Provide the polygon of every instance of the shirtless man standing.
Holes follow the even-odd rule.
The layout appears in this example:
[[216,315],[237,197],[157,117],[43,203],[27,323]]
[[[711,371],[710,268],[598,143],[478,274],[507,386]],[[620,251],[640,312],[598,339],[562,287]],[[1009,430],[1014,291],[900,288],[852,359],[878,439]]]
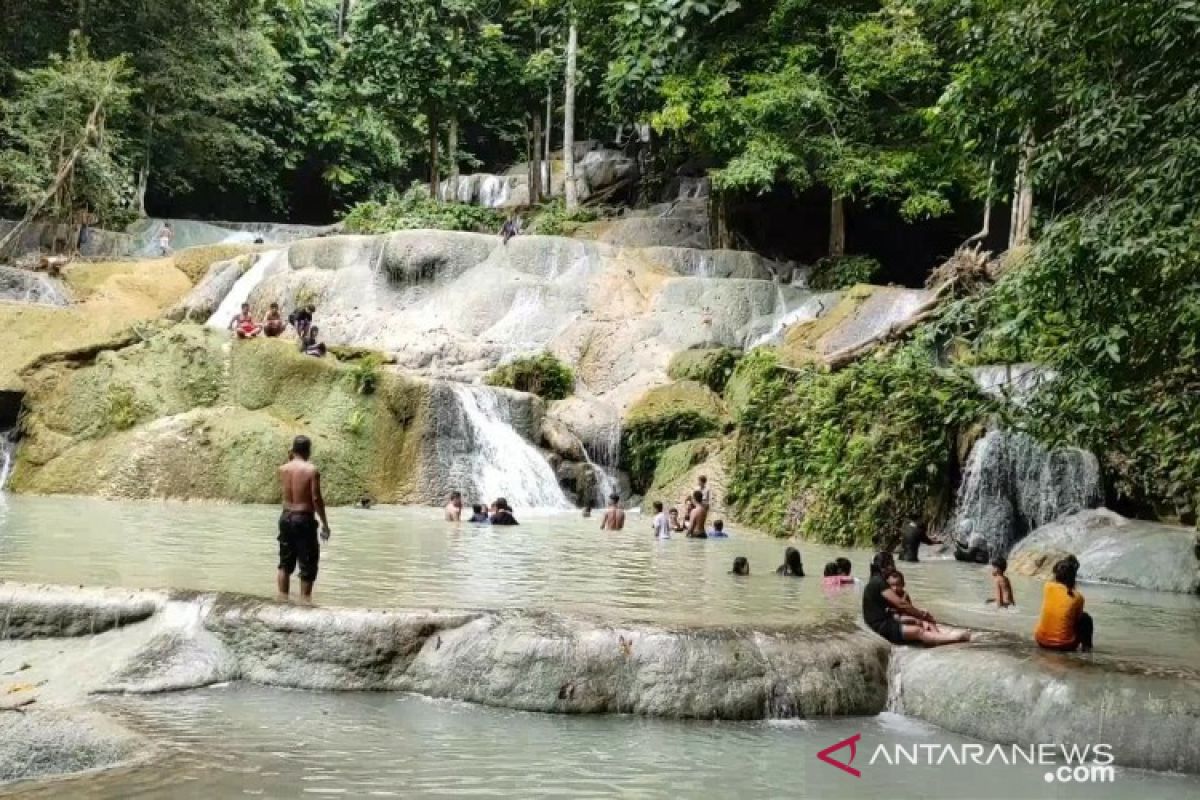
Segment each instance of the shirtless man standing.
[[461,521],[461,516],[463,507],[463,503],[461,493],[457,491],[453,491],[447,504],[444,509],[445,515],[445,521],[449,521],[456,522]]
[[618,494],[614,493],[609,496],[609,503],[602,520],[601,530],[622,530],[625,522],[625,513],[619,506],[620,498]]
[[298,563],[301,586],[300,593],[302,601],[311,602],[312,589],[317,575],[320,553],[317,518],[321,522],[320,539],[327,542],[331,535],[320,483],[320,473],[308,460],[311,454],[311,440],[302,434],[294,439],[287,463],[279,468],[283,504],[278,537],[280,558],[277,575],[277,588],[281,597],[288,597],[290,590],[290,577]]

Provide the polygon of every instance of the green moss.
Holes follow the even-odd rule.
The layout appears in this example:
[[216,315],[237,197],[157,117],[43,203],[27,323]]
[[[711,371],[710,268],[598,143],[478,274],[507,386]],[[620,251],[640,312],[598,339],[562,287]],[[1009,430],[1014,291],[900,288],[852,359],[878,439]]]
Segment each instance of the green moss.
[[623,425],[621,450],[623,466],[629,471],[634,488],[639,491],[645,491],[651,483],[658,463],[664,451],[673,444],[702,437],[721,429],[727,418],[719,396],[697,381],[683,381],[655,388],[646,393],[629,409]]
[[569,367],[547,351],[535,356],[518,358],[496,369],[487,376],[485,381],[488,385],[508,388],[535,394],[547,400],[561,400],[570,395],[574,387],[574,373]]
[[877,287],[863,284],[858,284],[845,291],[836,305],[825,314],[814,320],[797,324],[786,329],[783,342],[778,347],[779,362],[785,365],[798,367],[820,361],[822,356],[818,346],[822,338],[839,327],[854,315],[858,310],[874,293]]
[[741,364],[735,382],[744,398],[739,414],[736,447],[731,466],[728,498],[741,520],[779,534],[797,534],[833,544],[866,546],[881,540],[909,516],[937,522],[948,512],[957,432],[987,413],[988,407],[968,375],[936,368],[930,353],[912,345],[884,359],[868,359],[833,374],[811,366],[794,372],[771,368],[773,353],[756,353]]
[[719,393],[723,391],[728,380],[733,373],[741,356],[741,352],[735,349],[721,347],[684,350],[675,354],[672,358],[668,368],[668,375],[674,380],[693,380],[704,384],[714,391]]

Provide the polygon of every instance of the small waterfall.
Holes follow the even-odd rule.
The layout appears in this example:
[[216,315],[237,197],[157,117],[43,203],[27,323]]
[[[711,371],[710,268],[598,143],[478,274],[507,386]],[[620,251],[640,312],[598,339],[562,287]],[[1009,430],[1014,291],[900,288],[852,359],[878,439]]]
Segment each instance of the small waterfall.
[[242,303],[246,302],[252,292],[279,264],[281,257],[286,257],[286,250],[275,250],[260,255],[255,262],[238,280],[206,323],[210,327],[226,330],[235,316],[239,313]]
[[60,306],[70,305],[70,297],[62,282],[45,274],[24,269],[0,265],[0,300]]
[[0,492],[3,492],[10,474],[15,457],[17,443],[15,429],[11,430],[0,431]]
[[1013,545],[1031,531],[1059,517],[1099,505],[1103,498],[1098,460],[1091,452],[1069,446],[1051,450],[1028,434],[994,428],[973,446],[958,494],[952,530],[956,545],[956,556],[961,560],[984,561],[998,555],[1006,555]]
[[509,199],[511,192],[511,182],[507,176],[485,175],[481,182],[479,192],[479,204],[485,207],[496,208],[504,205]]
[[[750,337],[745,349],[749,350],[760,346],[777,344],[782,341],[785,330],[792,325],[817,319],[836,303],[840,295],[836,292],[812,295],[795,308],[776,313],[771,323],[769,330],[755,337]],[[786,303],[777,299],[778,307],[786,310]],[[782,289],[777,285],[777,291],[782,297]]]
[[509,411],[501,401],[500,393],[487,387],[455,383],[451,389],[462,416],[454,422],[461,422],[465,430],[454,432],[464,439],[469,452],[464,455],[467,468],[465,477],[472,485],[461,487],[465,494],[489,502],[498,497],[505,497],[518,512],[530,508],[567,508],[568,504],[552,468],[543,455],[519,434],[509,422]]

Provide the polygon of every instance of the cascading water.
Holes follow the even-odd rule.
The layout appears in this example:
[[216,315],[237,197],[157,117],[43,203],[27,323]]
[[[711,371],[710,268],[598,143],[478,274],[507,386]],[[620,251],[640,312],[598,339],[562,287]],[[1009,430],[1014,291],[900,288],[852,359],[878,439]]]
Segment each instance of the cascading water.
[[1103,498],[1098,460],[1091,452],[1071,447],[1049,449],[1028,434],[993,428],[973,446],[958,494],[952,530],[956,545],[956,557],[962,560],[985,561],[991,557],[1006,555],[1013,544],[1031,531],[1059,517],[1099,505]]
[[0,492],[3,492],[10,474],[15,455],[16,443],[15,431],[11,430],[0,431]]
[[453,432],[459,440],[465,441],[467,449],[463,479],[472,485],[461,489],[472,497],[490,502],[498,497],[505,497],[514,508],[569,508],[552,468],[542,454],[520,435],[509,422],[509,414],[496,390],[481,386],[454,384],[452,390],[459,413],[455,422],[461,424],[464,430]]
[[235,316],[239,313],[242,303],[247,302],[251,293],[267,276],[286,263],[286,250],[274,250],[260,255],[253,265],[241,276],[206,323],[210,327],[226,330]]
[[487,175],[482,179],[479,191],[479,202],[481,206],[494,208],[504,205],[509,198],[511,191],[511,182],[507,176]]
[[[795,308],[776,314],[768,331],[749,340],[746,346],[747,350],[761,346],[778,344],[782,339],[785,330],[792,325],[817,319],[836,303],[840,294],[836,292],[814,294]],[[786,304],[780,304],[776,308],[786,308]]]

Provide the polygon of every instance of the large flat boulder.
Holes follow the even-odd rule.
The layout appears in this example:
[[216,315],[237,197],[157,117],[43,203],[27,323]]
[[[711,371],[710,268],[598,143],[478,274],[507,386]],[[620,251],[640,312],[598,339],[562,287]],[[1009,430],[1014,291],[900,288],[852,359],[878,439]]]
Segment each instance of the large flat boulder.
[[1009,555],[1010,569],[1020,574],[1050,579],[1054,563],[1069,553],[1080,559],[1080,580],[1117,584],[1161,591],[1192,593],[1200,592],[1200,537],[1194,529],[1125,518],[1107,509],[1101,508],[1069,515],[1039,528],[1016,545]]

